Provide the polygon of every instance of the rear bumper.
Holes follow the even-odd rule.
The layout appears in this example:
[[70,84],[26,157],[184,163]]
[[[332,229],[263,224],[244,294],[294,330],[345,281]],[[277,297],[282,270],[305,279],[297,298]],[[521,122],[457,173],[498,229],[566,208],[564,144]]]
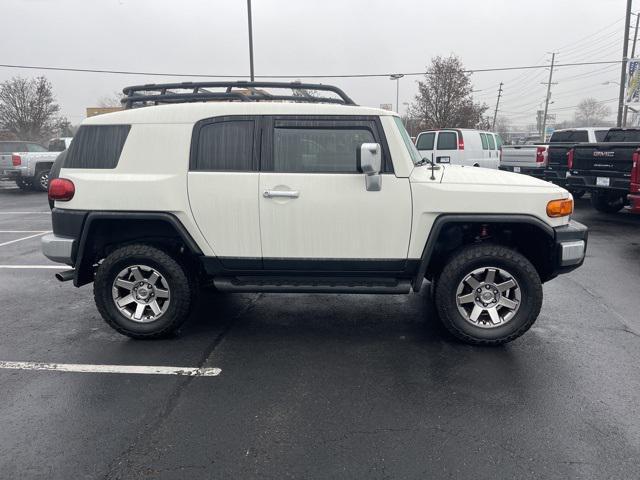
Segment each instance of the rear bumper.
[[[541,179],[544,179],[544,169],[540,168],[532,167],[521,167],[505,165],[500,165],[499,168],[500,170],[512,172],[519,173]],[[516,170],[519,169],[519,171]]]
[[[567,178],[567,187],[586,190],[619,191],[625,193],[629,191],[630,187],[630,178],[610,176],[605,173],[601,175],[596,175],[570,174]],[[609,178],[609,186],[605,186],[597,185],[597,178]]]
[[55,262],[73,266],[76,246],[76,238],[60,236],[53,233],[43,236],[41,242],[43,254],[49,259]]
[[568,272],[580,266],[584,262],[588,238],[588,228],[584,225],[578,222],[572,220],[569,224],[564,226],[555,228],[556,270],[556,274]]
[[0,179],[10,180],[14,180],[25,176],[26,172],[26,168],[12,168],[0,170]]
[[640,214],[640,194],[630,194],[629,193],[628,198],[630,205],[630,209],[631,213],[638,214]]

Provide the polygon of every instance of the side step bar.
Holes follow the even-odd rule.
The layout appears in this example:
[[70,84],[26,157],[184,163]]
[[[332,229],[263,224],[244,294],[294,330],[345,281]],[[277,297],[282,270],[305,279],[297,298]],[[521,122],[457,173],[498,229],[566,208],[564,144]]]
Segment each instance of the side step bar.
[[345,277],[335,278],[257,277],[220,277],[213,280],[214,285],[219,291],[234,292],[296,293],[337,293],[360,294],[409,294],[411,286],[411,279],[389,279],[353,278]]

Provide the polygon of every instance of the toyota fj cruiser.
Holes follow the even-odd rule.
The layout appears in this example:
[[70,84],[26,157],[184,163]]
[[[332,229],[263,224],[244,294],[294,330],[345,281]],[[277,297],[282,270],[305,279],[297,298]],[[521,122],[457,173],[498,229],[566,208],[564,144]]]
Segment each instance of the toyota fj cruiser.
[[560,187],[527,176],[487,169],[436,164],[420,157],[396,113],[357,106],[340,88],[324,85],[266,82],[205,82],[125,87],[124,111],[85,119],[70,147],[58,178],[50,182],[49,197],[56,202],[52,213],[53,233],[42,238],[44,255],[74,268],[57,274],[58,280],[73,280],[77,287],[93,282],[96,306],[106,321],[119,332],[137,338],[158,337],[177,330],[189,314],[200,284],[207,283],[224,292],[291,292],[401,294],[420,291],[425,278],[431,281],[439,318],[453,335],[469,343],[491,345],[512,341],[529,329],[540,313],[543,283],[582,264],[587,241],[587,227],[570,220],[574,202],[570,194]]

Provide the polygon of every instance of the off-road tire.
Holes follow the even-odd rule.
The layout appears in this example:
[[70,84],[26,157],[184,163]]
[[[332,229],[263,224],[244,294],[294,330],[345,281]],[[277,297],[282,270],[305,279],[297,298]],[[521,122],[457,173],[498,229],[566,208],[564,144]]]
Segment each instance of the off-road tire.
[[44,169],[46,170],[41,170],[37,172],[32,181],[32,188],[37,191],[44,192],[48,191],[49,177],[50,170]]
[[625,196],[618,194],[611,194],[604,192],[591,192],[591,204],[599,212],[611,214],[616,213],[624,207],[625,203]]
[[[123,335],[138,339],[149,339],[166,337],[176,333],[188,317],[196,297],[197,284],[190,276],[188,269],[166,252],[157,248],[140,244],[134,244],[121,247],[107,256],[97,269],[94,281],[94,296],[97,308],[103,318],[110,326]],[[171,294],[171,300],[167,310],[159,319],[146,323],[137,322],[122,315],[115,305],[112,296],[112,285],[116,276],[126,267],[139,264],[146,265],[160,271],[169,286]]]
[[[525,333],[534,323],[540,312],[543,296],[542,284],[538,273],[529,260],[515,250],[500,245],[480,244],[462,248],[450,258],[438,278],[435,291],[435,303],[439,318],[445,328],[459,340],[474,345],[496,346],[509,342]],[[504,324],[493,328],[482,328],[472,324],[461,315],[457,307],[456,294],[458,285],[470,272],[483,267],[494,267],[506,269],[519,284],[521,291],[521,304],[513,318]]]
[[19,178],[15,180],[16,185],[23,191],[27,191],[32,189],[32,182],[24,179],[23,178]]

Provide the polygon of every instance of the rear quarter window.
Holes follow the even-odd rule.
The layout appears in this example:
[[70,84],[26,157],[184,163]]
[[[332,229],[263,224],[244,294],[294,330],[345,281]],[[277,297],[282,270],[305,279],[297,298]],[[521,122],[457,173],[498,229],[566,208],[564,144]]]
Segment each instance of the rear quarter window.
[[130,130],[130,125],[87,125],[80,127],[69,148],[68,154],[65,160],[65,168],[109,169],[113,169],[117,166],[121,153]]

